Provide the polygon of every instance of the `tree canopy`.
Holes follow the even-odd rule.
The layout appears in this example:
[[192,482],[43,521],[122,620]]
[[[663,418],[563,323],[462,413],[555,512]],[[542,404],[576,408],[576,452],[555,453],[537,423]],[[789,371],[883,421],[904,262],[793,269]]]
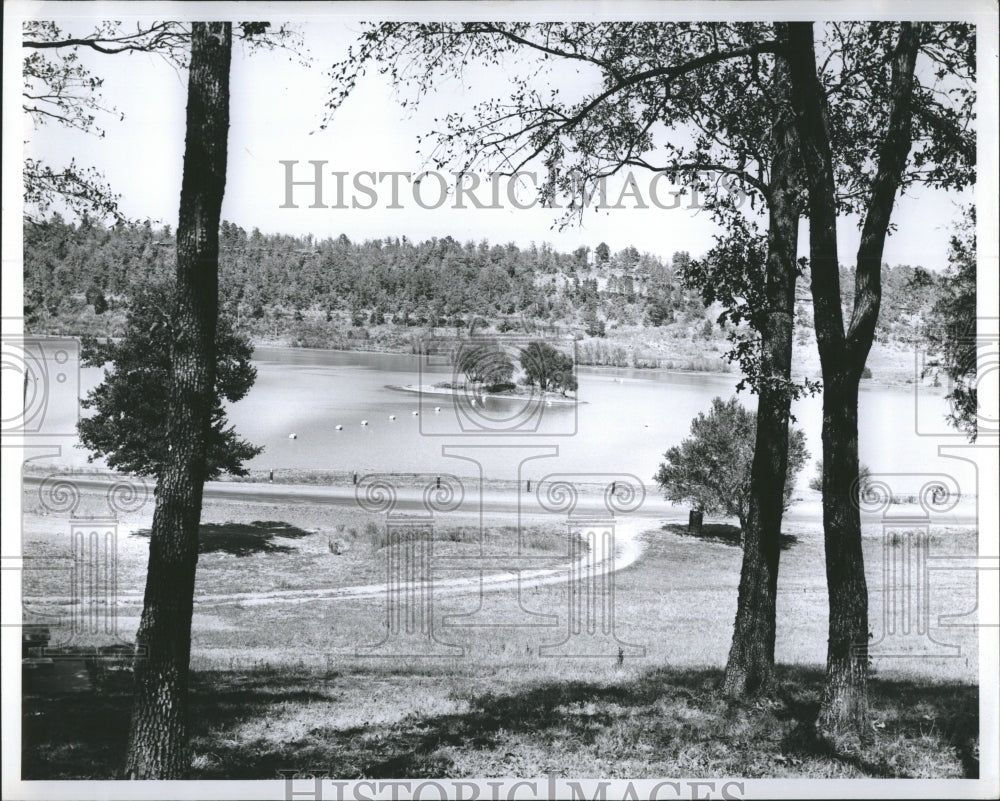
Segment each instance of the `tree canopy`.
[[[947,416],[948,422],[975,443],[978,431],[978,400],[976,387],[978,354],[977,327],[976,215],[974,207],[969,207],[951,240],[948,268],[940,280],[939,295],[930,311],[927,332],[930,348],[930,356],[925,373],[945,373],[949,382],[949,390],[946,397],[951,403],[951,409]],[[916,280],[924,286],[929,278],[923,271]]]
[[[129,23],[114,21],[69,26],[50,20],[27,20],[22,27],[22,46],[27,53],[22,64],[23,79],[22,108],[36,127],[52,124],[102,137],[106,135],[102,120],[121,122],[125,115],[105,100],[102,91],[104,81],[89,55],[126,57],[143,52],[159,57],[175,70],[186,70],[189,64],[192,23],[171,20]],[[53,208],[63,208],[77,215],[85,214],[122,221],[128,219],[119,206],[121,199],[100,172],[73,159],[58,165],[32,155],[24,158],[24,189],[25,215],[29,221],[41,221]],[[250,52],[262,48],[280,48],[288,51],[305,63],[300,33],[291,25],[272,26],[270,22],[242,22],[235,26],[236,37]]]
[[571,357],[546,342],[535,340],[520,350],[519,360],[525,375],[525,382],[530,386],[537,385],[541,391],[559,391],[564,394],[568,391],[576,391],[578,384],[574,371],[574,363]]
[[[100,342],[93,338],[84,338],[81,359],[84,366],[105,367],[104,380],[82,400],[82,407],[94,413],[79,420],[78,429],[82,445],[91,451],[89,458],[104,457],[111,468],[134,474],[161,477],[171,444],[163,403],[168,391],[171,343],[174,338],[172,327],[173,286],[166,282],[148,286],[133,299],[128,312],[124,335],[120,339]],[[244,463],[264,450],[239,438],[233,426],[229,425],[223,404],[241,400],[251,390],[257,371],[250,363],[252,347],[247,339],[233,330],[232,320],[227,315],[220,315],[215,337],[216,353],[215,387],[204,479],[214,478],[222,474],[246,475]]]
[[460,343],[456,354],[455,365],[457,371],[463,373],[469,383],[488,390],[510,382],[514,373],[514,365],[506,353],[495,340],[483,339]]
[[[725,402],[719,397],[713,399],[710,411],[699,413],[692,422],[689,437],[667,451],[654,479],[662,489],[666,499],[678,503],[687,503],[709,514],[721,514],[738,518],[742,529],[746,525],[750,494],[751,472],[756,434],[756,418],[734,397]],[[803,431],[792,428],[789,432],[788,464],[783,492],[785,508],[791,501],[797,478],[808,458]]]

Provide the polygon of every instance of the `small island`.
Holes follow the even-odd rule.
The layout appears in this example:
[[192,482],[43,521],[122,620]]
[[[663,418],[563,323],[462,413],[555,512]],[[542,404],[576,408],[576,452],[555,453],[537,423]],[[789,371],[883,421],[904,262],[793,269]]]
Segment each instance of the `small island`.
[[464,384],[455,385],[450,382],[439,382],[434,384],[384,385],[388,389],[422,395],[436,395],[451,397],[471,396],[478,401],[488,399],[532,401],[533,400],[544,401],[546,405],[570,405],[587,402],[578,400],[576,396],[549,391],[532,390],[524,385],[512,388],[486,392],[475,392],[474,389]]
[[535,340],[518,349],[516,356],[518,368],[512,355],[499,341],[487,337],[457,342],[452,357],[454,380],[427,385],[388,386],[392,389],[428,395],[437,395],[467,398],[472,404],[485,402],[486,398],[544,402],[548,405],[577,403],[576,393],[578,386],[574,362],[571,356],[547,342]]

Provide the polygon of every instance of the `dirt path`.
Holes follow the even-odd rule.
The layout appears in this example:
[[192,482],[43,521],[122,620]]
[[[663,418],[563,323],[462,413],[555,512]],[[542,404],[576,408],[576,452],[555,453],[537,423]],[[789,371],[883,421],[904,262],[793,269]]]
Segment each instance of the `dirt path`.
[[[569,581],[572,576],[591,574],[595,577],[619,571],[635,563],[641,558],[643,547],[639,535],[645,527],[638,521],[618,521],[615,528],[615,554],[608,553],[603,546],[603,537],[597,537],[598,547],[594,554],[585,551],[577,561],[544,568],[518,568],[499,571],[479,576],[431,579],[434,596],[494,592],[519,586],[523,589]],[[228,605],[255,606],[281,604],[299,604],[320,601],[352,600],[379,597],[387,592],[387,582],[317,589],[281,590],[219,594],[196,594],[194,600],[199,609]],[[117,595],[117,606],[133,606],[142,603],[142,595]],[[393,586],[401,592],[416,588],[419,582],[402,582]],[[40,598],[39,602],[69,602],[69,598]],[[466,556],[460,561],[467,566],[471,560]],[[502,561],[502,557],[490,556],[491,561]]]
[[[524,588],[566,582],[573,576],[592,572],[594,577],[619,571],[633,564],[641,558],[643,547],[639,535],[643,527],[638,521],[617,522],[615,529],[615,553],[608,552],[603,546],[603,537],[597,537],[599,547],[595,553],[584,552],[577,561],[548,568],[506,570],[476,577],[465,577],[445,579],[432,579],[433,594],[437,596],[498,591],[518,586]],[[195,595],[195,603],[201,608],[218,605],[237,604],[245,606],[306,603],[322,600],[350,600],[382,596],[387,592],[387,584],[383,583],[323,589],[276,591],[261,593],[240,593],[220,595]],[[394,586],[401,592],[417,587],[417,582],[403,582]]]

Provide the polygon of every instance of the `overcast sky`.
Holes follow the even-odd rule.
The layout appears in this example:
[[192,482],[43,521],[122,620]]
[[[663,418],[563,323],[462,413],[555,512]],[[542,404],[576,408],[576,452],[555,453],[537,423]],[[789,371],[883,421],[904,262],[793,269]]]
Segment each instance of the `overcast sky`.
[[[666,257],[681,249],[700,255],[710,246],[716,229],[707,215],[685,208],[657,209],[649,196],[649,173],[635,172],[639,189],[650,208],[639,210],[630,198],[623,209],[586,213],[581,224],[560,231],[553,227],[559,214],[551,209],[516,209],[502,192],[503,209],[454,209],[451,200],[435,210],[420,209],[407,182],[400,183],[400,209],[390,209],[389,183],[380,184],[378,202],[373,209],[310,209],[312,189],[295,188],[296,209],[285,208],[285,161],[296,161],[296,180],[312,177],[311,159],[326,161],[325,203],[337,202],[332,171],[349,172],[346,202],[367,197],[350,191],[352,176],[361,171],[419,173],[426,165],[418,156],[417,135],[428,133],[435,115],[469,101],[470,93],[461,86],[445,85],[416,115],[402,108],[385,78],[368,74],[326,130],[318,130],[330,92],[329,65],[343,57],[358,31],[357,22],[327,17],[300,24],[312,65],[306,68],[283,52],[246,54],[238,45],[234,49],[228,179],[222,217],[248,229],[329,237],[345,233],[353,240],[404,235],[415,240],[436,236],[521,244],[548,241],[563,250],[606,241],[614,252],[628,245]],[[121,197],[125,214],[176,224],[183,148],[186,78],[155,55],[106,56],[86,54],[87,63],[105,79],[104,98],[126,117],[107,116],[99,121],[108,133],[104,139],[50,125],[37,128],[25,120],[28,152],[56,164],[75,157],[80,164],[97,166]],[[884,260],[938,269],[946,263],[948,241],[959,207],[973,196],[916,189],[900,201],[893,217],[899,229],[888,241]],[[851,263],[857,244],[856,225],[841,223],[841,261]],[[502,76],[490,75],[485,83],[493,92],[501,86]],[[423,197],[425,204],[433,203],[439,188],[431,185]],[[660,201],[671,201],[660,189]],[[800,245],[805,253],[805,230]]]

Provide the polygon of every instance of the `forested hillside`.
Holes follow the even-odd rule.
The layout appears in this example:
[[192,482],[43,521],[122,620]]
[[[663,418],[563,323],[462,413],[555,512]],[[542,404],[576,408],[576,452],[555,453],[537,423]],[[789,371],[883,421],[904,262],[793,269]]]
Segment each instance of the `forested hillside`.
[[[449,237],[418,242],[400,238],[353,242],[345,235],[320,239],[313,236],[268,235],[223,222],[220,234],[220,285],[222,305],[255,341],[309,347],[412,351],[427,334],[467,336],[474,332],[547,332],[575,336],[581,363],[710,370],[726,370],[727,331],[716,324],[720,309],[705,306],[698,292],[684,286],[681,279],[688,252],[675,252],[669,260],[628,247],[613,254],[604,242],[563,254],[544,243],[526,247],[457,241]],[[114,336],[121,332],[128,298],[137,286],[170,279],[174,258],[174,232],[147,224],[106,226],[93,222],[67,223],[57,215],[44,223],[25,225],[25,313],[28,332]],[[882,346],[912,350],[936,291],[936,278],[913,283],[914,267],[883,267],[883,303],[877,339]],[[796,326],[799,346],[814,343],[807,275],[799,282]],[[853,276],[845,269],[841,285],[853,288]]]

